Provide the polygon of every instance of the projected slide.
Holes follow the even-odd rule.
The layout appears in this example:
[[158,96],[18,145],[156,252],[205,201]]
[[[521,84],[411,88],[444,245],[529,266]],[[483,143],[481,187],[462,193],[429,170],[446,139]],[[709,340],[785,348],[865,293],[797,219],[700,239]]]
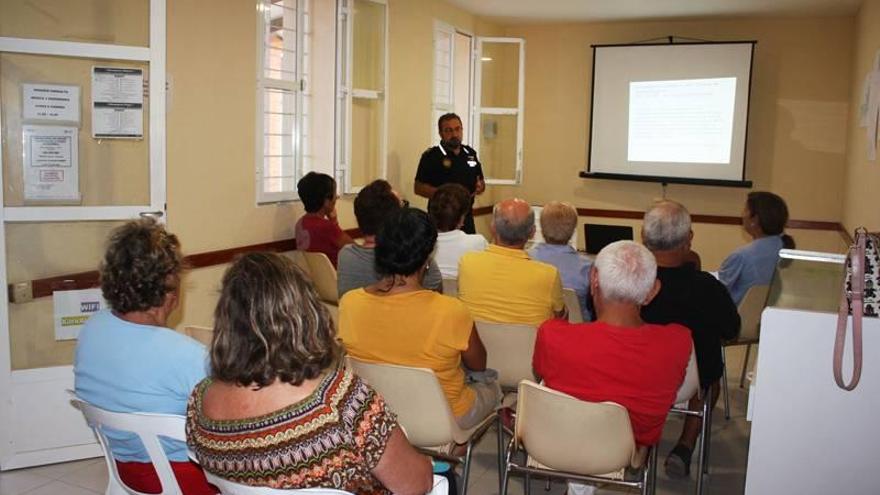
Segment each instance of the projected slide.
[[736,93],[736,77],[718,78],[629,82],[628,162],[660,162],[730,164],[733,135],[734,108]]

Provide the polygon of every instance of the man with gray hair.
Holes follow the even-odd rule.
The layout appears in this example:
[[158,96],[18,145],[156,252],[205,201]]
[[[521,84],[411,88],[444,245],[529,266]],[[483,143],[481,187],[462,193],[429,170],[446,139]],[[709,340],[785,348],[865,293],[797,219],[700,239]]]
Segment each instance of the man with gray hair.
[[[712,390],[712,407],[717,402],[720,379],[723,371],[722,340],[734,338],[739,330],[740,320],[737,309],[723,284],[710,274],[699,270],[689,262],[693,235],[690,216],[685,206],[673,201],[660,201],[646,212],[642,231],[643,244],[654,254],[658,266],[657,277],[663,286],[652,302],[642,309],[642,318],[648,322],[658,324],[678,323],[688,328],[691,332],[702,388]],[[688,415],[677,444],[666,459],[665,468],[669,477],[686,477],[689,473],[692,453],[701,428],[701,419]],[[703,401],[695,396],[689,403],[690,410],[701,410]]]
[[523,247],[535,233],[535,216],[529,204],[522,200],[514,198],[502,201],[494,206],[491,228],[493,242],[485,251],[465,253],[460,259],[458,285],[459,297],[469,309],[474,319],[493,322],[530,324],[536,326],[553,317],[564,317],[566,313],[562,295],[562,286],[559,274],[555,267],[530,259]]
[[591,292],[598,320],[594,322],[574,324],[561,320],[551,320],[541,326],[537,335],[532,368],[547,386],[586,401],[594,402],[611,401],[621,404],[628,411],[636,443],[641,446],[653,446],[659,442],[666,417],[684,377],[692,346],[689,331],[679,324],[657,325],[644,322],[640,314],[641,308],[650,302],[661,288],[656,278],[656,263],[651,253],[644,247],[631,241],[618,241],[606,246],[597,256],[590,274]]

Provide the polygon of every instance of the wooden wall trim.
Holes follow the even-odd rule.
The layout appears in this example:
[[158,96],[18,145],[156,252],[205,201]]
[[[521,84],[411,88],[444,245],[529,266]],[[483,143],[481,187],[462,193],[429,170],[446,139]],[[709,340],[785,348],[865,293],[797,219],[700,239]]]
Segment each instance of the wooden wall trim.
[[[577,208],[578,215],[582,217],[611,218],[638,220],[643,219],[644,211],[606,209]],[[838,222],[803,220],[793,220],[788,221],[787,228],[797,229],[831,231],[840,232],[844,230],[843,226]],[[691,214],[692,222],[723,225],[741,225],[742,219],[737,216]],[[492,206],[473,208],[474,216],[486,215],[492,212]]]
[[[13,303],[20,302],[26,302],[32,299],[51,296],[54,291],[65,290],[76,290],[96,287],[100,286],[99,272],[96,270],[72,274],[50,277],[8,285],[9,301]],[[264,251],[277,252],[291,251],[296,249],[296,242],[293,238],[194,254],[185,257],[184,260],[189,269],[203,268],[228,263],[234,260],[236,256],[250,252]],[[360,229],[346,229],[346,233],[353,238],[361,237]]]

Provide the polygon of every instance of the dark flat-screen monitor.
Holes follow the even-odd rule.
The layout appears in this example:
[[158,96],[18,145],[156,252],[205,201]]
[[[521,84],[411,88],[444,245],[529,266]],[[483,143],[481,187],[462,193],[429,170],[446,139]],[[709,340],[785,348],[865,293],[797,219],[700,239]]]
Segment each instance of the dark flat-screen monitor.
[[586,223],[584,226],[586,252],[591,255],[595,255],[608,244],[621,240],[634,240],[632,226],[607,225],[593,224]]

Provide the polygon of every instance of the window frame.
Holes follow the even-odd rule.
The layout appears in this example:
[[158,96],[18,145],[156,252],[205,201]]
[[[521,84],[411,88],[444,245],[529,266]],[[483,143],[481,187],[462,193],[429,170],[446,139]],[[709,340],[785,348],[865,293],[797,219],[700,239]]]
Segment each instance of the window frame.
[[352,108],[353,98],[374,99],[382,102],[382,114],[379,147],[379,178],[387,179],[388,119],[389,98],[388,85],[388,76],[389,20],[388,4],[386,0],[364,0],[384,6],[382,70],[383,77],[381,90],[367,90],[353,87],[353,49],[354,25],[353,4],[355,0],[337,0],[336,93],[336,126],[334,170],[338,188],[345,194],[356,194],[367,184],[357,185],[352,184]]
[[[484,168],[485,180],[486,185],[521,185],[523,177],[523,135],[525,80],[524,76],[525,62],[525,39],[521,38],[501,37],[475,37],[476,44],[473,61],[474,72],[473,101],[474,110],[472,120],[473,131],[472,136],[472,143],[476,146],[480,146],[482,134],[482,115],[517,115],[516,155],[515,174],[514,179],[501,179],[489,177]],[[519,44],[518,89],[518,98],[517,107],[482,107],[482,68],[483,46],[485,42],[492,43],[514,43]]]
[[[308,75],[304,68],[304,61],[309,27],[306,20],[309,8],[309,0],[284,0],[296,3],[295,50],[295,72],[293,80],[271,78],[266,76],[267,35],[270,28],[271,18],[267,20],[265,9],[272,6],[272,0],[256,0],[256,28],[257,34],[256,53],[257,57],[255,98],[256,102],[255,146],[256,204],[261,205],[299,200],[296,184],[304,172],[303,139],[303,102],[308,86]],[[285,91],[291,93],[293,101],[292,170],[293,176],[292,187],[278,191],[267,191],[265,187],[266,165],[265,143],[266,139],[265,121],[266,115],[265,104],[266,94],[270,91]],[[286,30],[290,28],[281,27]]]

